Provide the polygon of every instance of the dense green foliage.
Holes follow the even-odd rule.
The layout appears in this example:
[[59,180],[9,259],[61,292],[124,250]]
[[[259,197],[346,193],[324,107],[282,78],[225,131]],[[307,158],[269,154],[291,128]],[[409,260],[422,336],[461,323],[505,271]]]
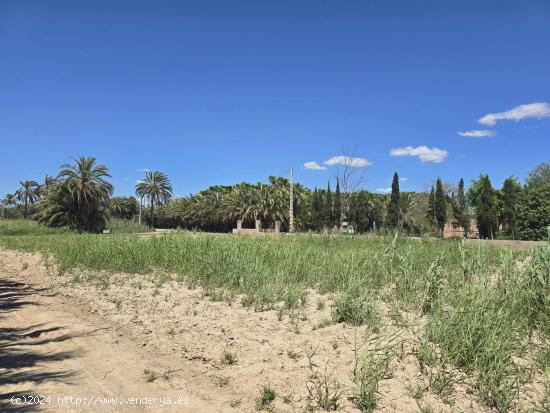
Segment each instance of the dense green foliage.
[[137,201],[134,197],[113,197],[109,200],[108,205],[111,217],[119,219],[133,220],[139,211],[139,205]]
[[519,196],[517,207],[517,219],[518,235],[520,239],[535,240],[541,240],[548,239],[550,229],[550,184],[543,185],[524,188]]
[[[41,186],[34,181],[22,181],[20,190],[13,194],[7,194],[0,202],[0,218],[11,219],[28,216],[48,225],[97,232],[106,227],[110,218],[142,222],[150,227],[191,229],[212,232],[230,232],[241,219],[244,227],[253,227],[255,219],[261,219],[263,228],[274,228],[276,220],[282,222],[282,231],[288,231],[290,184],[286,178],[270,176],[268,182],[244,183],[228,186],[213,186],[194,195],[172,199],[172,186],[167,176],[157,171],[148,172],[143,180],[138,183],[136,192],[139,202],[133,197],[111,197],[113,187],[104,179],[110,177],[106,166],[95,164],[95,158],[79,158],[74,165],[66,165],[57,178],[46,176]],[[481,238],[546,239],[548,223],[548,208],[549,164],[541,164],[531,172],[524,188],[513,178],[508,178],[500,190],[493,188],[487,174],[473,181],[466,196],[463,179],[455,186],[438,179],[429,193],[400,192],[397,172],[394,176],[391,195],[375,194],[359,188],[349,193],[341,192],[341,180],[336,177],[336,189],[332,192],[330,180],[326,189],[309,189],[298,183],[294,184],[294,213],[296,230],[320,232],[340,226],[342,221],[347,221],[357,232],[399,230],[411,235],[440,235],[445,223],[458,224],[468,233],[470,225],[477,225]],[[147,208],[140,207],[145,202]]]

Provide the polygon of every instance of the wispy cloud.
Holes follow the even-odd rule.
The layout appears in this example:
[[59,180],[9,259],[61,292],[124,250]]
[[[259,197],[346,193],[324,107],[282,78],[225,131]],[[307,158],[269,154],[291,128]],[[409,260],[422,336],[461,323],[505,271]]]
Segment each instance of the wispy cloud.
[[388,188],[379,188],[375,190],[375,192],[382,193],[386,194],[391,193],[392,189],[391,187],[386,187]]
[[141,168],[136,170],[139,172],[149,172],[152,170],[148,168]]
[[491,126],[495,125],[498,121],[505,120],[509,120],[518,121],[529,118],[541,119],[550,117],[550,105],[545,102],[539,102],[537,103],[525,104],[517,106],[509,110],[503,112],[491,113],[485,115],[478,120],[479,123],[483,125]]
[[492,130],[480,130],[476,129],[474,130],[462,131],[458,132],[458,135],[464,137],[478,138],[487,137],[492,137],[496,135],[496,131]]
[[327,166],[342,165],[356,167],[367,167],[372,165],[373,163],[367,159],[358,157],[338,156],[334,156],[322,163]]
[[327,168],[318,164],[317,162],[311,161],[309,162],[305,162],[303,166],[304,166],[305,169],[312,170],[326,170]]
[[420,146],[416,147],[408,146],[403,148],[395,148],[391,149],[390,154],[392,156],[409,156],[418,157],[424,163],[431,162],[436,163],[440,163],[447,157],[448,153],[446,150],[435,147],[430,148],[426,146]]
[[[399,176],[399,181],[400,183],[407,182],[409,179],[407,177],[403,177]],[[391,178],[389,178],[384,180],[385,183],[390,183],[394,180]]]

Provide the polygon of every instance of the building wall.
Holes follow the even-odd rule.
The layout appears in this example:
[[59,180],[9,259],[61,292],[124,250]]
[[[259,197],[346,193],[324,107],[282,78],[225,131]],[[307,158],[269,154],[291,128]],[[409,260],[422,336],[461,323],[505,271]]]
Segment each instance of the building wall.
[[[448,223],[444,225],[443,236],[444,238],[459,237],[464,237],[464,228],[456,223]],[[468,231],[467,238],[478,238],[479,234],[477,228],[477,223],[472,220]]]

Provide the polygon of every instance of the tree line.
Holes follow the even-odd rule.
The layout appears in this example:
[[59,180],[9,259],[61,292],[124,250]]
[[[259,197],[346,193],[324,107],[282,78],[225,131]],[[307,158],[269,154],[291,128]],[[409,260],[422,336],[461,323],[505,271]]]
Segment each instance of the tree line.
[[[135,196],[113,196],[114,189],[109,180],[111,176],[107,167],[97,163],[94,157],[82,157],[62,166],[57,176],[46,176],[41,184],[33,180],[20,180],[20,188],[1,199],[2,218],[31,218],[50,226],[62,226],[90,232],[99,232],[108,226],[111,218],[139,221],[152,227],[173,228],[219,232],[230,232],[241,219],[244,226],[253,226],[255,220],[260,219],[265,227],[273,227],[276,221],[281,221],[283,229],[288,231],[290,183],[286,178],[271,176],[267,182],[212,186],[194,195],[174,198],[170,179],[161,171],[148,171],[136,185]],[[412,235],[441,235],[446,223],[454,223],[461,226],[466,233],[476,224],[480,238],[546,239],[550,223],[550,164],[544,163],[532,170],[523,186],[515,177],[507,178],[500,189],[494,188],[488,175],[483,174],[473,181],[466,192],[463,178],[455,185],[437,179],[429,192],[400,192],[398,173],[393,174],[391,194],[375,194],[363,189],[349,191],[341,190],[341,181],[338,177],[332,190],[330,180],[325,188],[310,189],[298,183],[293,186],[295,227],[300,231],[326,231],[346,220],[358,232],[400,230]]]

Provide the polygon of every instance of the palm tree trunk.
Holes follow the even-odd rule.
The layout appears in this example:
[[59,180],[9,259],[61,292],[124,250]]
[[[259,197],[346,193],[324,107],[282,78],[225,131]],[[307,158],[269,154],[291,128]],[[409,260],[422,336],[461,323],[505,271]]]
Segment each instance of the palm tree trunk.
[[139,215],[139,219],[138,222],[140,226],[142,222],[142,216],[143,200],[143,196],[140,197]]
[[27,218],[28,210],[28,201],[27,197],[25,197],[24,210],[24,216],[25,220]]
[[151,229],[154,228],[154,203],[152,199],[151,201],[151,206],[150,223],[150,227]]

